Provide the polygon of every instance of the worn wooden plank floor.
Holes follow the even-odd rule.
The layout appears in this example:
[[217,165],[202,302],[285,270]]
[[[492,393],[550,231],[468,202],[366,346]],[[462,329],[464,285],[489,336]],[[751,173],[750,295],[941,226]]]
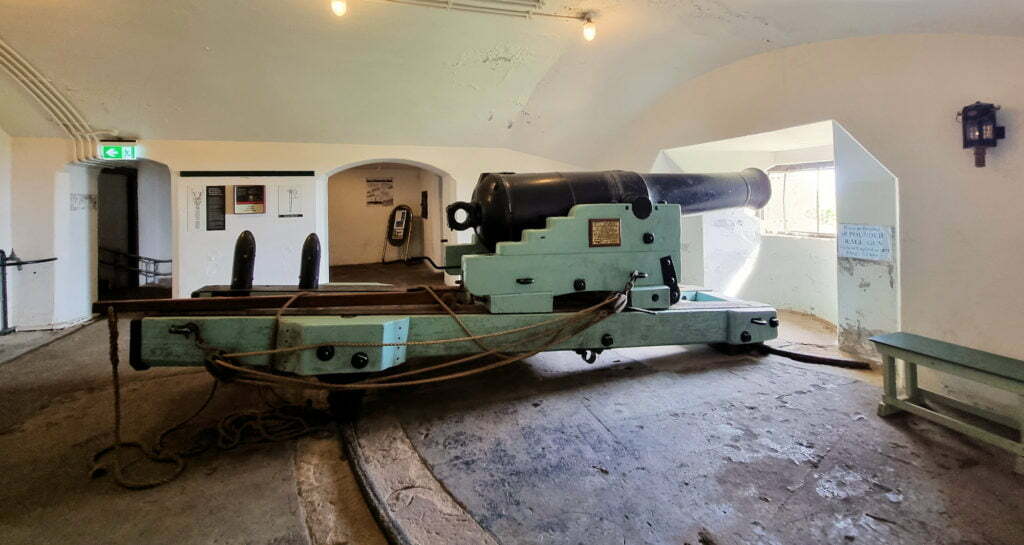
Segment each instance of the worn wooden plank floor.
[[[873,415],[880,393],[876,387],[853,377],[780,358],[725,357],[702,347],[609,350],[591,367],[572,354],[554,353],[475,379],[381,395],[368,401],[361,434],[382,433],[377,427],[398,425],[433,476],[496,542],[504,544],[754,544],[858,543],[897,544],[1018,544],[1024,529],[1024,479],[1012,473],[1010,456],[968,443],[954,434],[912,417],[882,420]],[[430,517],[429,506],[413,498],[391,504],[392,515],[415,509],[405,523]]]

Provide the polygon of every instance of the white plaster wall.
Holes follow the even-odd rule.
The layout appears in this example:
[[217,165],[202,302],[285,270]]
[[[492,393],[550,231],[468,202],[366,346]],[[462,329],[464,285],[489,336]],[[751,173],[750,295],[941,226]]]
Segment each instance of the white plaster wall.
[[[192,178],[180,178],[180,170],[313,170],[317,174],[313,180],[315,201],[309,208],[312,215],[308,226],[316,229],[324,248],[330,248],[327,206],[328,199],[327,180],[336,172],[370,163],[397,162],[420,166],[444,173],[444,178],[452,180],[452,200],[469,200],[480,171],[520,171],[581,170],[577,166],[509,150],[496,148],[458,148],[411,146],[388,146],[254,142],[150,141],[144,144],[144,157],[169,165],[172,175],[172,190],[177,207],[174,217],[175,233],[174,293],[176,297],[186,296],[193,290],[206,284],[223,283],[230,274],[230,260],[234,237],[225,238],[210,245],[191,246],[185,231],[185,213],[182,187]],[[274,277],[289,282],[295,281],[288,268],[276,272]],[[322,259],[321,278],[328,278],[328,259]],[[469,241],[470,231],[458,233],[457,241]],[[288,263],[288,258],[282,258],[281,263]]]
[[829,238],[794,237],[772,235],[761,237],[760,247],[748,280],[736,294],[740,298],[768,303],[781,308],[812,314],[833,323],[837,323],[836,240]]
[[10,251],[11,235],[11,183],[12,155],[11,138],[0,126],[0,249]]
[[[386,226],[391,211],[395,206],[406,205],[412,209],[413,216],[409,255],[420,255],[425,237],[423,223],[420,218],[421,169],[409,167],[379,168],[372,165],[348,170],[334,174],[328,179],[330,242],[330,265],[339,265],[376,263],[381,261]],[[393,179],[394,189],[394,204],[390,206],[366,205],[366,179]],[[398,251],[389,245],[387,260],[398,259]]]
[[[137,171],[139,220],[139,255],[159,259],[172,259],[172,214],[171,179],[170,170],[164,165],[150,161],[139,161]],[[169,272],[171,268],[166,264],[160,266],[160,272]],[[140,276],[140,284],[147,280]]]
[[82,311],[89,308],[97,294],[97,210],[90,205],[82,206],[81,200],[72,207],[72,195],[98,195],[99,169],[80,166],[69,166],[57,175],[54,193],[54,206],[57,212],[54,225],[54,253],[59,259],[54,263],[56,284],[54,314],[52,320],[57,325],[71,325],[89,316]]
[[[443,177],[433,172],[421,169],[419,173],[420,191],[428,191],[427,217],[423,219],[423,244],[424,254],[430,257],[437,263],[441,265],[442,253],[442,239],[447,238],[448,231],[444,217],[444,203]],[[417,204],[413,209],[418,216],[423,212]]]
[[[759,254],[747,281],[737,294],[740,298],[769,302],[783,308],[812,314],[833,323],[838,323],[838,301],[836,240],[832,238],[799,237],[780,235],[762,235]],[[830,143],[826,145],[772,152],[771,163],[777,165],[831,161],[834,157],[834,148]]]
[[[962,35],[905,35],[858,38],[798,46],[750,57],[708,73],[674,89],[643,114],[618,139],[618,146],[603,151],[602,167],[646,168],[659,150],[778,129],[824,119],[836,119],[899,179],[900,246],[902,270],[900,317],[902,330],[1024,359],[1024,344],[1017,342],[1024,325],[1024,293],[1017,288],[1024,255],[1014,250],[1022,233],[1019,217],[1024,201],[1019,174],[1024,167],[1024,38]],[[978,99],[1002,104],[1000,118],[1009,137],[989,153],[988,167],[975,169],[970,151],[961,149],[960,127],[953,118],[958,109]]]
[[[12,138],[11,230],[12,234],[11,246],[16,250],[19,257],[28,260],[55,256],[55,231],[57,216],[65,213],[63,208],[58,210],[56,198],[59,175],[65,172],[65,166],[71,157],[70,144],[63,139]],[[56,299],[57,262],[25,266],[22,271],[13,270],[9,279],[9,291],[13,293],[11,310],[14,325],[22,329],[51,326],[58,323],[56,316],[66,316],[63,310],[64,303]],[[88,308],[79,311],[80,316],[88,316]],[[86,274],[86,264],[82,264],[82,274]]]
[[[298,284],[301,248],[305,238],[316,230],[315,205],[315,180],[310,177],[189,177],[178,179],[179,189],[175,218],[178,222],[179,251],[174,257],[174,285],[179,288],[178,296],[184,296],[205,285],[226,285],[231,283],[234,245],[240,233],[247,230],[253,234],[256,245],[253,284]],[[228,212],[225,217],[225,231],[206,231],[205,203],[200,209],[198,230],[187,221],[190,202],[189,194],[193,189],[205,195],[206,186],[226,186]],[[265,185],[265,212],[261,214],[230,214],[234,185]],[[303,216],[299,218],[278,218],[279,188],[296,186],[301,188]]]
[[[877,357],[877,352],[870,340],[872,336],[900,329],[899,307],[901,246],[898,240],[893,240],[891,261],[874,261],[843,257],[838,258],[837,282],[839,293],[839,345],[844,351]],[[866,224],[884,228],[894,233],[899,229],[898,189],[895,177],[851,135],[843,127],[835,125],[837,222],[840,228],[844,224]]]
[[[469,199],[480,171],[526,171],[579,170],[579,167],[506,149],[253,142],[157,141],[143,142],[142,156],[169,166],[171,179],[172,223],[172,249],[175,296],[183,297],[202,285],[229,282],[234,239],[243,228],[253,229],[257,239],[257,283],[293,283],[298,277],[298,249],[307,233],[317,231],[325,248],[330,243],[327,222],[327,180],[334,172],[372,162],[405,162],[427,166],[443,173],[453,199]],[[92,247],[92,232],[74,228],[65,229],[58,216],[65,213],[61,203],[72,193],[72,183],[60,181],[59,176],[69,174],[70,144],[61,138],[11,138],[12,170],[11,181],[12,225],[11,243],[25,259],[54,256],[58,249]],[[304,218],[290,220],[228,215],[228,231],[193,233],[186,228],[187,184],[229,185],[246,181],[270,185],[295,182],[308,184]],[[49,327],[60,321],[72,321],[90,315],[90,305],[83,299],[57,300],[57,266],[45,263],[13,274],[11,284],[18,296],[13,308],[15,323],[21,327]],[[266,178],[242,179],[213,178],[204,180],[180,177],[181,170],[314,170],[316,177],[291,180]],[[80,255],[60,256],[68,275],[91,276],[96,263]],[[272,186],[268,194],[269,213],[276,210],[276,192]],[[327,259],[322,260],[321,278],[327,278]],[[469,240],[468,231],[458,234],[461,241]]]
[[[0,126],[0,249],[10,253],[12,240],[11,229],[11,187],[12,155],[11,138]],[[8,292],[6,304],[8,309],[13,309],[15,304],[13,290]],[[0,304],[5,304],[1,300]]]

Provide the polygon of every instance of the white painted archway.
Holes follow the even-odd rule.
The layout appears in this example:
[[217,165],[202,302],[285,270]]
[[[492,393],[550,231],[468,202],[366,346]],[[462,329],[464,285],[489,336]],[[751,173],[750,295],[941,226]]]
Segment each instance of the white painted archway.
[[425,222],[427,229],[424,235],[424,253],[439,263],[443,257],[443,241],[449,240],[449,231],[444,221],[444,207],[456,199],[456,179],[449,172],[434,165],[410,159],[382,157],[351,162],[317,174],[317,188],[318,218],[317,229],[322,242],[322,247],[329,250],[324,253],[329,256],[321,261],[321,278],[329,277],[330,258],[328,253],[331,246],[330,233],[329,184],[331,177],[338,173],[353,169],[380,164],[397,164],[421,169],[437,176],[440,182],[440,195],[436,200],[441,206],[432,206],[429,221]]

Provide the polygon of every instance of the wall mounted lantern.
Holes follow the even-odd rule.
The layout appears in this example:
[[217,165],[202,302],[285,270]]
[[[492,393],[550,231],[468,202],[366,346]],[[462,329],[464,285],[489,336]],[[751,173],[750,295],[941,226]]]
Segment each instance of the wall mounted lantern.
[[986,163],[986,149],[992,147],[996,147],[999,139],[1005,138],[1005,128],[997,125],[996,113],[1000,108],[999,104],[983,103],[979,101],[964,107],[957,115],[958,120],[962,123],[963,149],[974,148],[975,167],[984,167]]

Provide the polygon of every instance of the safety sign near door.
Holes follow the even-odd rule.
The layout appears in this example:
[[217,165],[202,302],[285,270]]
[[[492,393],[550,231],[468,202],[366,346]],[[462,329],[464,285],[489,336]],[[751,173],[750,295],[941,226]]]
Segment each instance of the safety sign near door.
[[100,157],[106,160],[133,160],[137,159],[136,146],[134,143],[118,143],[114,144],[110,143],[101,143],[99,153]]

